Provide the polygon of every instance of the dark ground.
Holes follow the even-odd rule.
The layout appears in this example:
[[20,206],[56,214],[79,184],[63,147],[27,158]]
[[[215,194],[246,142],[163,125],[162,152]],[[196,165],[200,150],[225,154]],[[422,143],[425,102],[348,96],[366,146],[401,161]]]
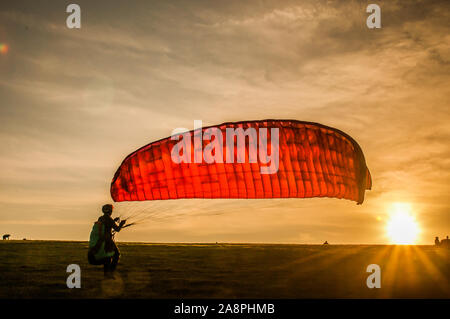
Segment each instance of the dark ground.
[[[27,241],[11,241],[0,241],[0,298],[221,298],[450,298],[450,250],[430,246],[316,245],[203,244],[154,244],[118,243],[122,254],[115,280],[104,280],[101,266],[92,266],[87,263],[87,242]],[[67,289],[66,284],[66,267],[70,264],[79,264],[81,268],[81,289]],[[375,263],[381,267],[381,289],[368,289],[365,280],[370,274],[366,272],[367,265]]]

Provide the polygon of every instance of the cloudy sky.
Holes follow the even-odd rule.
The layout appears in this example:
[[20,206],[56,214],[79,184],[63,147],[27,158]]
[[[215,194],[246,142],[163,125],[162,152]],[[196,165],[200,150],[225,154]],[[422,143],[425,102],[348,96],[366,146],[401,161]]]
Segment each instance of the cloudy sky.
[[[67,29],[66,24],[68,1],[1,1],[0,9],[0,128],[0,233],[10,233],[13,238],[87,240],[92,224],[100,214],[101,205],[111,201],[109,187],[113,174],[125,156],[141,146],[167,136],[177,127],[193,128],[193,121],[200,118],[206,126],[232,121],[272,118],[294,119],[317,122],[343,130],[357,140],[364,152],[373,180],[373,189],[367,192],[364,204],[335,199],[221,200],[185,200],[116,204],[116,211],[123,216],[138,212],[147,217],[141,224],[123,231],[117,238],[122,241],[178,242],[268,242],[301,243],[388,243],[385,227],[395,203],[405,203],[421,228],[419,243],[432,244],[435,236],[450,235],[450,61],[450,3],[446,1],[197,1],[77,1],[81,8],[82,29]],[[372,2],[381,5],[382,29],[366,28],[366,6]]]

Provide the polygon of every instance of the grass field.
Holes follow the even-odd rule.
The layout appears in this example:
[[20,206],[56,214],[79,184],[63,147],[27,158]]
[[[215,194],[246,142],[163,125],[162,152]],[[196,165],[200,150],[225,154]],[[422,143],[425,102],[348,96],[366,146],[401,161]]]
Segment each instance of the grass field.
[[[101,266],[92,266],[87,263],[87,242],[28,241],[1,241],[0,246],[0,298],[217,298],[450,298],[450,250],[427,246],[313,245],[206,244],[154,244],[120,243],[121,257],[115,280],[104,280]],[[81,289],[67,289],[66,284],[66,266],[73,263],[81,266]],[[381,268],[381,289],[368,289],[365,280],[370,274],[365,271],[368,264],[378,264]]]

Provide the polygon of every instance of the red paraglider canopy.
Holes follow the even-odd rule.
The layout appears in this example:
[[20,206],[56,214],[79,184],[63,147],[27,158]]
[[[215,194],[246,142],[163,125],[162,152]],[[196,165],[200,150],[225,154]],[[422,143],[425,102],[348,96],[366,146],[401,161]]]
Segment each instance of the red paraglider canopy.
[[[278,129],[279,139],[279,166],[277,171],[269,174],[263,174],[261,168],[268,166],[258,158],[256,162],[249,162],[248,152],[251,143],[247,142],[235,145],[234,154],[245,148],[245,163],[226,162],[225,142],[223,153],[223,162],[208,163],[203,159],[198,163],[175,162],[171,156],[173,148],[179,141],[169,137],[150,143],[127,156],[116,172],[112,181],[110,192],[114,201],[135,201],[192,198],[297,198],[324,197],[344,198],[355,201],[359,204],[363,202],[366,189],[371,189],[371,177],[361,149],[357,142],[348,135],[339,130],[316,123],[291,120],[262,120],[220,124],[214,127],[220,130],[224,142],[226,138],[226,129],[244,129],[253,128],[258,131],[264,128],[270,133],[273,128]],[[190,140],[187,144],[194,153],[194,135],[199,132],[193,130],[185,134]],[[202,140],[203,147],[213,142],[209,140]],[[275,147],[269,143],[268,154]],[[201,128],[203,134],[210,127]]]

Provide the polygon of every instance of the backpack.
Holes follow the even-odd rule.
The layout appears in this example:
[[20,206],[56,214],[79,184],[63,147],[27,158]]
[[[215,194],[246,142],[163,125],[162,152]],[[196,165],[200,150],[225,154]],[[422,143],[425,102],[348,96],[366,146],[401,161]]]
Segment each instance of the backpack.
[[97,260],[99,260],[107,257],[111,257],[114,255],[114,251],[110,252],[105,252],[105,227],[101,221],[96,221],[93,226],[90,235],[89,246],[89,250],[88,254],[93,256]]

